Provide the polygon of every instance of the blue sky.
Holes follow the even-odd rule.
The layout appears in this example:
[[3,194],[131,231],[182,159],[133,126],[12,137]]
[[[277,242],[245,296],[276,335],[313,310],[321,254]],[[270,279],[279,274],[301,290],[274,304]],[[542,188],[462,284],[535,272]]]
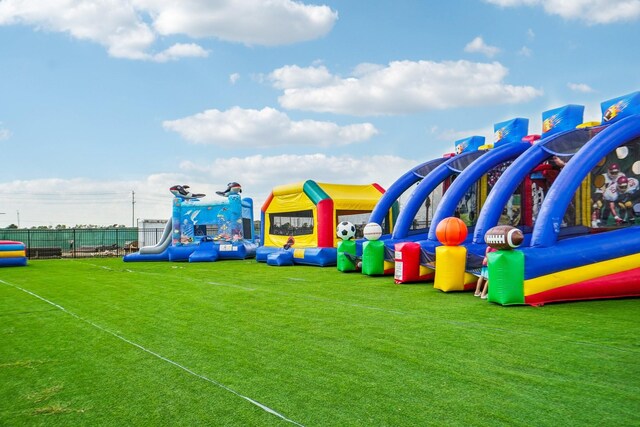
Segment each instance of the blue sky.
[[[386,188],[409,168],[453,150],[454,140],[480,134],[492,140],[493,124],[515,117],[530,118],[530,133],[541,133],[541,112],[570,103],[585,105],[585,120],[600,120],[599,102],[640,89],[640,0],[564,0],[340,1],[240,0],[236,1],[100,0],[1,0],[0,5],[0,206],[0,228],[19,221],[21,226],[93,224],[131,224],[133,218],[166,218],[170,216],[170,185],[187,184],[213,201],[230,180],[242,183],[244,196],[252,197],[258,211],[273,186],[311,179],[339,183],[379,183]],[[137,204],[132,213],[132,190]]]

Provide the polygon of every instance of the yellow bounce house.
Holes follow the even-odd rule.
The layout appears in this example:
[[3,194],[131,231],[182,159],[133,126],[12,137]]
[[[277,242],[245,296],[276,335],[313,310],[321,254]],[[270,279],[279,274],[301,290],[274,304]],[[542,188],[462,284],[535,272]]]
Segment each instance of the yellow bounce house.
[[[291,247],[294,251],[294,263],[313,265],[335,265],[336,259],[335,248],[337,244],[336,226],[339,222],[346,221],[353,223],[358,231],[356,237],[361,237],[362,230],[368,221],[371,212],[385,191],[381,186],[375,183],[364,185],[354,185],[319,183],[312,180],[275,187],[263,205],[261,211],[261,244],[257,256],[257,261],[266,261],[266,255],[276,249]],[[319,251],[307,250],[307,249],[330,248],[332,251]],[[387,222],[391,228],[393,220],[391,210]]]

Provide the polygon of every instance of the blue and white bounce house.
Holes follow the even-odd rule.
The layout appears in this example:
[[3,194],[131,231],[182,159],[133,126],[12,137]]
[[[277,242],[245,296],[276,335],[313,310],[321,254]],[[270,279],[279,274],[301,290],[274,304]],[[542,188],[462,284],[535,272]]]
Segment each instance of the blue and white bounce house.
[[158,244],[141,248],[139,252],[129,254],[124,257],[124,262],[147,261],[174,261],[207,262],[229,259],[243,259],[255,257],[256,247],[253,225],[253,201],[249,198],[241,198],[241,186],[233,181],[224,192],[216,192],[225,200],[213,202],[199,201],[205,194],[195,194],[188,190],[188,186],[174,186],[169,189],[174,194],[172,216],[166,226]]

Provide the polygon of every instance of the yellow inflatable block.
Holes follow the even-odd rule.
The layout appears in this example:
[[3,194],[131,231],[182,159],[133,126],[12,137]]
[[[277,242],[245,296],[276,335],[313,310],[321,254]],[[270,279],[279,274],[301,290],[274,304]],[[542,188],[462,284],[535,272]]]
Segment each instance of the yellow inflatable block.
[[455,291],[463,291],[465,282],[466,248],[461,246],[440,246],[435,249],[437,263],[435,273],[434,288],[438,289],[444,292]]

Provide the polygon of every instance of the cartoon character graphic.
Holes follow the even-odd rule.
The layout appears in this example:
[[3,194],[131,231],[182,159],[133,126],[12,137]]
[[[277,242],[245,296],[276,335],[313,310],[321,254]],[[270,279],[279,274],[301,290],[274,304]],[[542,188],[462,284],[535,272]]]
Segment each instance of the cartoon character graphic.
[[617,225],[635,221],[635,213],[633,208],[636,203],[640,200],[639,183],[637,179],[624,176],[620,176],[616,181],[607,187],[603,194],[603,198],[608,202],[608,210],[605,208],[603,215],[603,221],[608,218],[609,213],[613,216]]

